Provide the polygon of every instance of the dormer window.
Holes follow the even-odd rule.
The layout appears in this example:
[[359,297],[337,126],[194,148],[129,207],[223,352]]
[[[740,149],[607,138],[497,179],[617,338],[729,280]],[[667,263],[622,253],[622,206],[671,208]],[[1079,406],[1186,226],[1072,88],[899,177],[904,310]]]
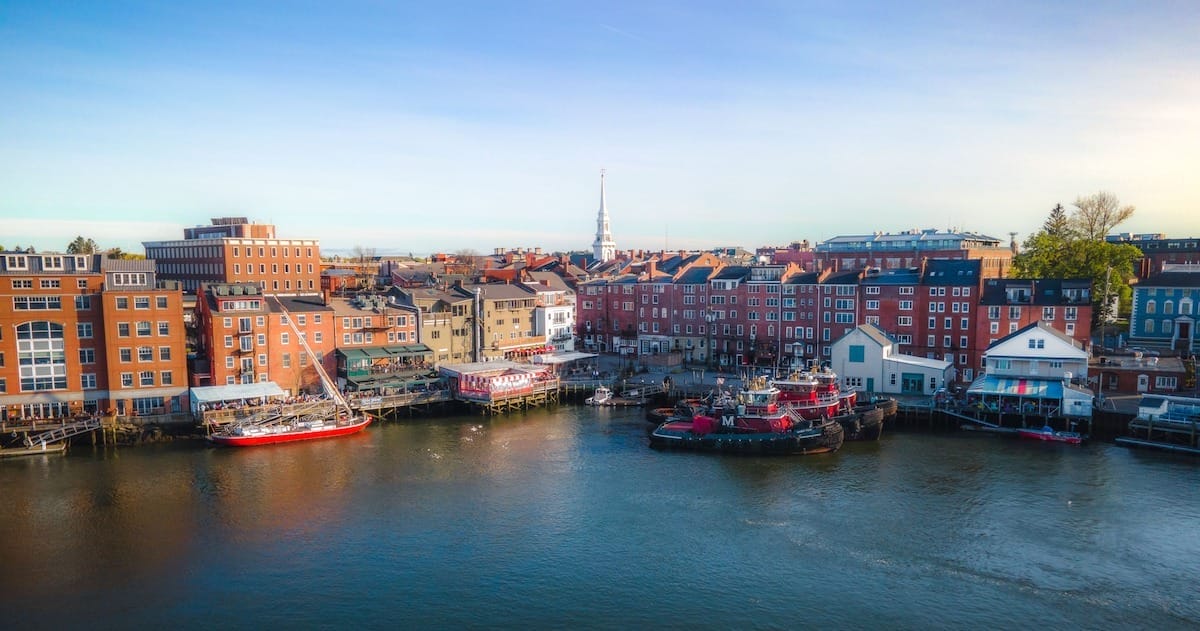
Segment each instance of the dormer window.
[[64,261],[62,256],[48,256],[42,256],[42,266],[43,270],[64,270]]
[[88,271],[87,256],[74,256],[74,263],[75,271]]
[[6,258],[6,270],[28,270],[28,261],[26,256],[22,255],[8,255]]

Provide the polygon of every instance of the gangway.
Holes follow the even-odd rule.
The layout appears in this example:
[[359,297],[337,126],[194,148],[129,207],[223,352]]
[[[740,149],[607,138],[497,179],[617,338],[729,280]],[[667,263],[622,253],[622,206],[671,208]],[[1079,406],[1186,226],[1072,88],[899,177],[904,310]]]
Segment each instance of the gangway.
[[99,429],[101,425],[100,419],[96,417],[86,419],[66,424],[57,428],[25,437],[24,442],[27,447],[32,447],[39,444],[44,445],[61,441],[76,435]]
[[1012,428],[1003,428],[1000,424],[991,422],[977,417],[960,413],[960,412],[944,408],[937,408],[938,411],[947,415],[981,425],[994,430],[1005,432],[1015,432],[1016,430]]

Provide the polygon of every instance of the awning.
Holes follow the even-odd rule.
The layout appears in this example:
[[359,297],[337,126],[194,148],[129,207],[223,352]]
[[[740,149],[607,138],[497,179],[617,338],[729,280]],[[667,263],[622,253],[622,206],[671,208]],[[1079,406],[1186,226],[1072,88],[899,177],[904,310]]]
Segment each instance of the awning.
[[337,349],[335,352],[339,355],[348,360],[355,359],[363,359],[368,358],[368,354],[364,350],[355,348],[353,349]]
[[562,364],[584,359],[596,358],[598,354],[572,351],[565,351],[540,355],[533,358],[533,363],[554,364]]
[[967,390],[967,394],[1007,396],[1061,400],[1063,393],[1062,381],[1053,379],[1012,378],[992,376],[988,375],[976,380]]
[[423,344],[413,344],[407,345],[388,346],[385,350],[392,356],[413,356],[427,354],[431,354],[433,350]]
[[194,405],[213,402],[242,400],[259,398],[280,397],[287,395],[275,382],[256,382],[247,384],[231,384],[227,385],[191,388],[191,400]]

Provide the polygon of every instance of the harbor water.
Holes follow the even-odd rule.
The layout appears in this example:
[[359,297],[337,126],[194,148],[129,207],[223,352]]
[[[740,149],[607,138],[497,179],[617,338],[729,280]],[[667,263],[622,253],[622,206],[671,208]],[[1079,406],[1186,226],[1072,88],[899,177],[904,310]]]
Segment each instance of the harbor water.
[[1078,447],[1030,442],[978,433],[887,433],[878,443],[849,443],[837,454],[776,459],[651,451],[641,410],[565,406],[498,418],[476,416],[380,423],[354,437],[256,448],[220,449],[187,442],[112,449],[77,447],[70,454],[0,462],[1,621],[5,628],[683,628],[1196,628],[1200,622],[1200,468],[1195,460],[1096,443]]

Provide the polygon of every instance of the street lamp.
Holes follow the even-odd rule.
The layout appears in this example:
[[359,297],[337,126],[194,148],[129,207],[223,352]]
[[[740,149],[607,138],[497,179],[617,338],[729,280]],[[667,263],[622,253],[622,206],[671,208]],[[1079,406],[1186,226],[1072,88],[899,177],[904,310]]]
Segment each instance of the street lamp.
[[710,369],[713,367],[713,358],[715,351],[715,333],[714,328],[716,319],[716,314],[711,311],[705,311],[704,318],[708,328],[709,345],[707,355],[708,365]]

